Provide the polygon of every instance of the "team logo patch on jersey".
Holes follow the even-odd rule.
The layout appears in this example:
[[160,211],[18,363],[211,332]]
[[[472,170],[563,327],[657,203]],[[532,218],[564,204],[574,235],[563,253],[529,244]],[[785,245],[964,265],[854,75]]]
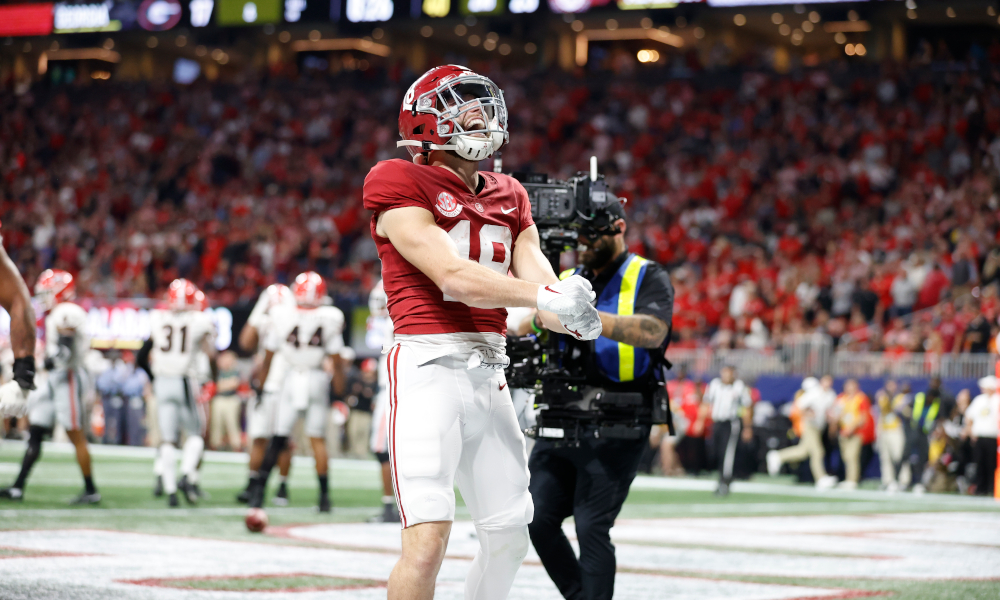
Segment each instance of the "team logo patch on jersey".
[[483,205],[479,202],[477,202],[475,203],[475,207],[480,213],[484,213],[484,209]]
[[461,211],[462,207],[452,195],[445,191],[441,191],[437,197],[436,206],[437,210],[443,215],[447,217],[456,217]]

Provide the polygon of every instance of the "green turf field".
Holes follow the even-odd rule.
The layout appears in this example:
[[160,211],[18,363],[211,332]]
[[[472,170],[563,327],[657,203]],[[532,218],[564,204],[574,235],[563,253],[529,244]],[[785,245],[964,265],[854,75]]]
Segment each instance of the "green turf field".
[[[152,497],[152,457],[120,456],[115,449],[96,448],[93,453],[94,480],[103,496],[100,507],[70,508],[67,503],[83,486],[73,457],[65,446],[47,444],[27,486],[24,502],[0,501],[0,531],[95,529],[276,545],[323,548],[330,544],[308,539],[247,533],[241,519],[246,509],[233,498],[245,483],[246,466],[239,457],[207,454],[201,484],[211,497],[194,508],[183,503],[180,509],[167,509],[165,499]],[[888,495],[869,490],[821,493],[792,483],[788,478],[759,478],[748,484],[737,484],[728,499],[711,495],[711,479],[665,480],[640,476],[619,518],[628,521],[680,518],[678,523],[724,517],[773,517],[793,515],[808,517],[922,513],[980,515],[994,528],[1000,504],[991,501],[947,495]],[[322,516],[315,511],[317,483],[310,459],[296,459],[289,482],[291,505],[285,508],[268,507],[271,527],[363,522],[379,512],[381,493],[378,466],[374,461],[333,460],[330,475],[334,514]],[[903,599],[1000,599],[1000,579],[987,569],[985,580],[964,576],[945,581],[927,581],[888,574],[884,577],[803,577],[714,572],[709,577],[716,581],[840,588],[851,597],[882,595]],[[324,575],[295,575],[274,579],[251,578],[254,583],[223,584],[210,579],[167,582],[161,585],[183,590],[258,589],[258,585],[282,590],[336,588],[354,581],[371,581],[362,577],[323,580]],[[833,561],[867,560],[836,549],[789,550],[750,543],[739,552],[777,560],[809,558]],[[673,539],[668,530],[662,538],[628,541],[629,545],[654,551],[726,553],[733,549],[725,544]],[[0,446],[0,485],[8,485],[16,476],[23,451],[22,443],[4,442]],[[619,561],[620,574],[654,574],[705,579],[705,570],[690,570],[667,563],[650,568],[630,566]],[[0,564],[7,558],[38,556],[42,553],[0,542]],[[995,560],[1000,571],[1000,539],[977,560]],[[459,499],[458,519],[468,519]],[[5,586],[0,574],[0,593]]]

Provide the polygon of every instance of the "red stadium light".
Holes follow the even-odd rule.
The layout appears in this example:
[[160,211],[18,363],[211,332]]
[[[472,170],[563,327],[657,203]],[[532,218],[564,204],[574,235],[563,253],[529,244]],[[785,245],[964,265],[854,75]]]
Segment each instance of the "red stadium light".
[[0,36],[26,36],[47,35],[53,32],[53,3],[41,3],[39,4],[23,4],[4,6],[0,6]]

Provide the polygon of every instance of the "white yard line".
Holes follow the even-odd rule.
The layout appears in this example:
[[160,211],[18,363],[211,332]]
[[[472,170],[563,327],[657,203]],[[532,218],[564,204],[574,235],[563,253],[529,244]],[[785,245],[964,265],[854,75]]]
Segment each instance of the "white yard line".
[[[98,457],[112,457],[142,460],[154,460],[157,450],[151,447],[92,444],[89,447],[90,455]],[[370,460],[342,459],[330,459],[330,464],[339,470],[350,470],[375,473],[379,471],[379,465],[374,459]],[[228,464],[246,464],[250,458],[246,452],[228,452],[206,451],[204,455],[204,462]],[[43,454],[48,453],[60,455],[73,455],[76,451],[70,442],[43,442]],[[15,440],[3,440],[0,444],[0,451],[13,451],[19,454],[25,450],[27,442]],[[293,464],[313,467],[314,459],[309,456],[293,456]]]

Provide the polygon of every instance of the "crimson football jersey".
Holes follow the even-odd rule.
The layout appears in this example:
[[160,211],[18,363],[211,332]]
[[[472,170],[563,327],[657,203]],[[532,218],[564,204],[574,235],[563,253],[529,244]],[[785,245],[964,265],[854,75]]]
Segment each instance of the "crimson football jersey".
[[442,167],[419,165],[400,159],[379,162],[369,173],[364,184],[364,206],[372,211],[371,232],[378,248],[389,312],[396,334],[425,334],[475,332],[505,333],[506,312],[503,308],[489,309],[473,308],[444,295],[434,282],[402,257],[388,239],[376,234],[377,218],[381,212],[402,207],[420,207],[432,212],[437,225],[446,231],[455,243],[460,254],[503,275],[508,275],[514,243],[522,231],[533,225],[528,197],[522,185],[510,176],[489,172],[479,172],[486,184],[478,194],[473,194],[455,174]]

